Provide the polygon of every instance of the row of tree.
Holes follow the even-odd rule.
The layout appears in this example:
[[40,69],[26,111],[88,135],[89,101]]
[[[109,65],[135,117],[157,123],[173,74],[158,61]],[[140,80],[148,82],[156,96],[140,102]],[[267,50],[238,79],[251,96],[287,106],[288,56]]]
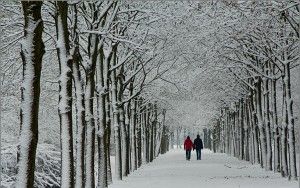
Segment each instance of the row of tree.
[[[161,61],[156,64],[154,52],[146,46],[154,45],[146,32],[140,28],[141,21],[147,19],[147,15],[140,11],[118,1],[92,1],[84,2],[78,1],[70,3],[63,1],[45,3],[41,1],[22,1],[23,16],[24,20],[23,29],[24,36],[21,45],[21,54],[23,65],[23,73],[21,95],[21,107],[20,118],[21,122],[18,158],[18,174],[17,187],[34,187],[36,155],[38,141],[39,115],[39,104],[41,88],[41,74],[44,54],[47,47],[45,43],[43,34],[50,36],[48,40],[53,40],[57,53],[57,58],[60,74],[58,82],[59,86],[59,99],[58,110],[60,126],[61,160],[61,172],[60,187],[107,187],[112,181],[110,158],[111,154],[111,138],[114,138],[115,170],[117,179],[121,180],[125,176],[145,163],[151,162],[161,153],[165,153],[169,147],[169,132],[165,122],[166,111],[148,97],[143,97],[142,91],[147,85],[160,77],[166,70],[160,70]],[[46,26],[43,17],[46,13],[51,15],[54,21],[48,20]],[[98,172],[94,170],[98,164]],[[94,174],[98,174],[96,180]]]
[[300,7],[299,2],[292,1],[287,4],[272,4],[271,9],[268,3],[261,3],[263,8],[259,10],[255,10],[258,16],[254,19],[260,20],[254,25],[250,23],[246,30],[233,32],[231,39],[232,45],[226,47],[227,51],[223,55],[228,73],[234,76],[238,84],[240,84],[240,92],[235,102],[228,103],[221,108],[220,113],[211,123],[212,145],[212,149],[216,152],[224,152],[235,156],[242,160],[246,160],[254,163],[258,163],[267,170],[273,170],[281,173],[283,177],[289,177],[289,179],[297,179],[296,155],[295,146],[295,122],[291,80],[293,78],[292,69],[299,65],[299,34],[300,30],[299,25]]

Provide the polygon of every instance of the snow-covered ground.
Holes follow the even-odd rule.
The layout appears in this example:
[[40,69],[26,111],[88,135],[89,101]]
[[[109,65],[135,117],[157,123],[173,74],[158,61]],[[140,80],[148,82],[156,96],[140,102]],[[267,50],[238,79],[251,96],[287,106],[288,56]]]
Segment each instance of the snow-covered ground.
[[192,152],[192,157],[191,161],[186,161],[183,150],[176,149],[171,151],[164,155],[159,156],[153,163],[142,166],[141,168],[134,172],[122,181],[116,181],[108,188],[197,188],[266,188],[298,188],[298,181],[289,181],[278,174],[274,174],[273,172],[268,172],[261,168],[257,165],[253,165],[249,163],[224,154],[216,154],[207,150],[203,150],[202,161],[196,161],[195,152]]

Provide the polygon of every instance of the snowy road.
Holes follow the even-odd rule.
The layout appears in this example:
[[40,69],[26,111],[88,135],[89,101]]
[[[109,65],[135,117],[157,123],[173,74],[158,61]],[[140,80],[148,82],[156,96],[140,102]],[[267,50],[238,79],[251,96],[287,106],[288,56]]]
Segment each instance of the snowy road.
[[259,167],[258,165],[252,165],[249,163],[244,161],[240,161],[234,157],[230,157],[225,154],[215,154],[205,150],[201,161],[195,161],[195,152],[192,152],[192,157],[191,161],[186,161],[184,158],[184,150],[172,150],[166,154],[158,157],[153,163],[143,166],[122,181],[114,181],[114,184],[109,186],[109,188],[219,188],[217,187],[224,188],[298,188],[298,183],[295,181],[289,182],[287,179],[281,178],[280,174],[275,174],[272,172],[267,172]]

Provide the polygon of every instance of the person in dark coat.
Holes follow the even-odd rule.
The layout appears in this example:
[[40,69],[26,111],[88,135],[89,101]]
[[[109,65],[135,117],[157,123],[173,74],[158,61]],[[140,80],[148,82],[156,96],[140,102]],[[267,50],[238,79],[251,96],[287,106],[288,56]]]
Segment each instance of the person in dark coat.
[[193,143],[188,135],[187,138],[184,143],[184,148],[186,151],[186,160],[190,160],[191,156],[191,151],[193,148]]
[[194,141],[194,147],[192,148],[196,149],[197,159],[197,160],[201,160],[201,151],[203,148],[203,143],[201,137],[200,139],[200,135],[197,135],[197,137]]

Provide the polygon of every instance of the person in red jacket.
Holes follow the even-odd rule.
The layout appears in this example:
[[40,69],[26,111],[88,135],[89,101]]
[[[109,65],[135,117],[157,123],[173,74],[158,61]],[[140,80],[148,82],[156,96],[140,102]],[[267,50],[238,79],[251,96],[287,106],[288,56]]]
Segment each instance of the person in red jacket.
[[190,160],[191,156],[191,151],[193,148],[193,143],[188,135],[187,138],[184,142],[184,148],[186,151],[186,160]]

